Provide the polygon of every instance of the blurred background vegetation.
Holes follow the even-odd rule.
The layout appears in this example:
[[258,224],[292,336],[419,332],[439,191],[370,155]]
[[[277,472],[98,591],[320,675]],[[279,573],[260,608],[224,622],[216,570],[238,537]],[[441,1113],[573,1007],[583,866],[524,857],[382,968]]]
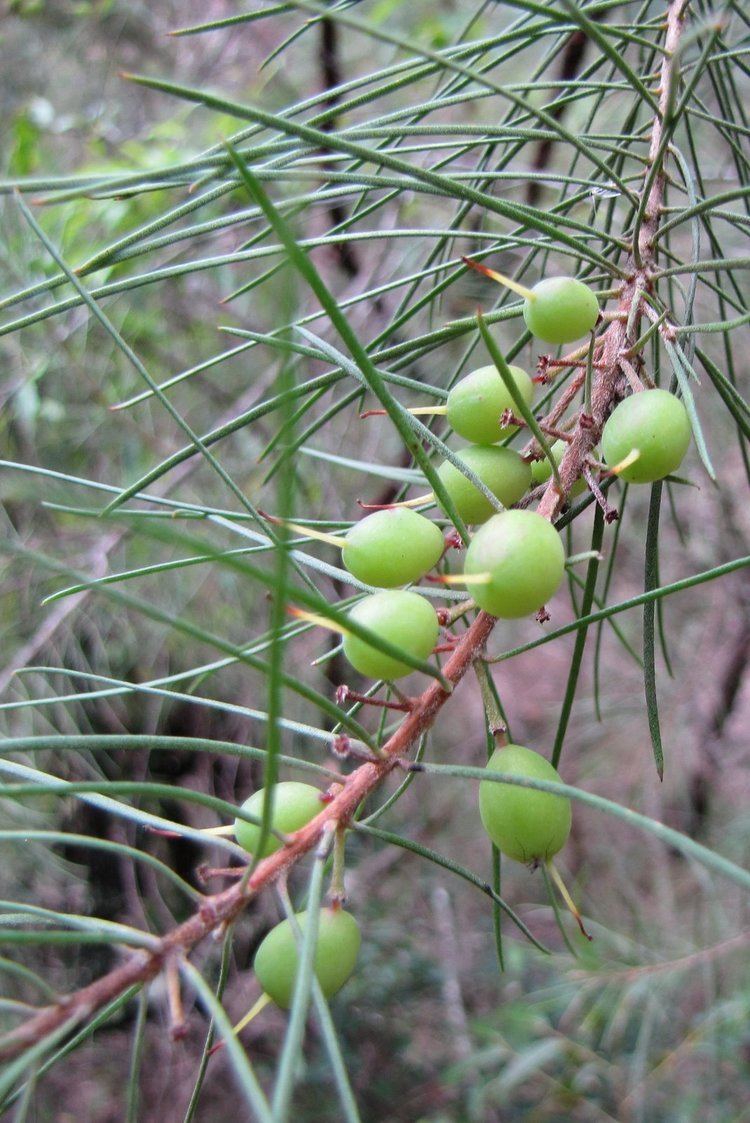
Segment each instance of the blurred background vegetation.
[[[539,875],[518,867],[503,871],[503,894],[554,953],[546,958],[508,928],[505,974],[498,974],[489,903],[480,892],[406,852],[357,836],[348,847],[350,898],[366,934],[359,972],[332,1007],[365,1121],[449,1123],[464,1120],[750,1120],[749,902],[740,890],[620,823],[579,805],[563,863],[596,939],[573,959],[561,940]],[[5,178],[166,168],[221,141],[237,123],[122,81],[120,71],[147,72],[279,109],[331,85],[331,66],[345,80],[394,58],[388,45],[341,33],[333,49],[316,27],[260,70],[294,25],[279,17],[217,35],[169,40],[168,29],[235,13],[232,1],[134,3],[112,0],[15,0],[0,23],[0,146]],[[95,509],[103,498],[68,481],[7,469],[1,473],[3,530],[61,566],[58,573],[23,556],[3,561],[0,593],[2,716],[4,736],[136,733],[262,744],[263,730],[245,711],[265,707],[261,676],[235,663],[197,676],[216,653],[142,613],[86,593],[42,607],[42,599],[72,581],[65,571],[97,576],[179,557],[185,549],[130,534],[127,520],[102,523],[43,507],[42,500]],[[642,670],[608,627],[591,634],[561,767],[565,780],[645,812],[745,865],[750,851],[748,731],[750,724],[750,591],[745,570],[664,602],[669,667],[660,659],[659,696],[667,767],[663,786],[656,782],[643,698]],[[185,442],[154,398],[113,413],[142,386],[85,307],[0,337],[1,457],[120,489]],[[271,332],[288,300],[285,274],[219,308],[251,275],[244,265],[223,265],[129,291],[107,302],[107,313],[157,381],[207,364],[171,394],[183,418],[200,433],[242,413],[273,392],[279,360],[263,346],[211,361],[239,344],[219,325]],[[106,850],[4,842],[1,897],[161,930],[187,915],[188,902],[151,871]],[[692,450],[675,511],[666,510],[661,533],[660,581],[666,583],[746,553],[750,527],[743,462],[731,421],[708,386],[695,391],[720,486],[711,486]],[[197,828],[217,821],[206,809],[180,799],[180,789],[204,791],[236,804],[262,779],[255,764],[239,757],[161,750],[78,752],[68,749],[14,758],[64,779],[128,778],[173,784],[175,797],[150,810]],[[137,1008],[131,1002],[102,1025],[85,1045],[38,1081],[27,1119],[120,1123]],[[197,565],[138,579],[136,593],[174,619],[188,615],[238,646],[260,632],[268,611],[264,593],[227,567]],[[187,1039],[171,1043],[163,987],[157,982],[149,993],[137,1119],[175,1123],[184,1119],[208,1023],[199,1003],[190,1012]],[[404,795],[382,825],[436,848],[486,877],[490,855],[476,815],[474,785],[427,777]],[[196,886],[196,867],[222,855],[186,840],[160,839],[81,801],[52,799],[3,802],[4,829],[60,829],[147,848]],[[518,742],[545,749],[554,739],[574,638],[570,636],[497,666],[496,679]],[[161,191],[141,191],[104,199],[83,197],[34,212],[67,261],[75,264],[166,209]],[[406,239],[327,245],[315,259],[342,300],[419,267],[425,251]],[[348,520],[357,498],[387,499],[390,481],[300,454],[296,459],[299,509],[309,519]],[[461,2],[380,2],[367,5],[367,19],[438,49],[456,36],[469,14]],[[397,439],[386,422],[359,422],[356,402],[305,443],[368,463],[405,465]],[[9,955],[63,993],[95,977],[116,961],[108,945],[11,949]],[[433,733],[431,753],[438,760],[478,765],[486,748],[477,685],[467,681]],[[0,208],[3,292],[10,293],[57,270],[8,195]],[[259,457],[278,429],[271,413],[221,443],[220,461],[247,494],[272,507],[276,494]],[[255,995],[249,966],[255,946],[277,914],[265,896],[238,923],[232,953],[236,973],[225,998],[230,1015],[240,1017]],[[609,598],[622,601],[643,589],[643,539],[648,497],[630,491]],[[218,509],[234,508],[219,479],[194,457],[158,483],[160,494]],[[313,1034],[297,1102],[299,1120],[337,1119],[325,1054]],[[211,1061],[196,1118],[220,1122],[246,1117],[223,1056]],[[377,212],[381,226],[444,225],[439,202],[405,193]],[[486,290],[468,277],[425,312],[423,327],[471,314]],[[464,355],[463,341],[451,341],[403,370],[409,377],[444,386]],[[274,1063],[285,1021],[269,1010],[242,1037],[261,1072]],[[27,976],[7,970],[2,977],[1,1020],[15,1025],[19,1003],[40,998]],[[352,305],[352,325],[372,336],[385,326],[399,296]],[[706,128],[701,156],[709,183],[733,180],[726,153]],[[327,642],[309,631],[291,649],[289,671],[304,675]],[[308,238],[338,221],[334,202],[307,207],[295,220]],[[247,232],[227,226],[194,255],[233,253]],[[335,655],[315,673],[318,688],[329,693],[347,674]],[[637,611],[617,618],[623,637],[639,652],[641,619]],[[537,624],[504,627],[503,646],[535,637]],[[149,268],[186,259],[179,241],[159,250]],[[316,722],[309,705],[289,693],[286,717]],[[98,285],[133,274],[127,259],[97,273]],[[323,417],[342,390],[336,386],[313,406],[304,423]],[[288,734],[284,751],[311,757],[311,741]],[[525,59],[509,60],[502,81],[525,78]],[[458,110],[477,122],[488,110],[470,102]],[[501,323],[497,338],[508,347],[518,332]],[[203,947],[196,961],[214,962],[216,949]],[[170,689],[136,689],[168,678]],[[560,605],[553,626],[570,618]],[[209,214],[228,213],[219,199]]]

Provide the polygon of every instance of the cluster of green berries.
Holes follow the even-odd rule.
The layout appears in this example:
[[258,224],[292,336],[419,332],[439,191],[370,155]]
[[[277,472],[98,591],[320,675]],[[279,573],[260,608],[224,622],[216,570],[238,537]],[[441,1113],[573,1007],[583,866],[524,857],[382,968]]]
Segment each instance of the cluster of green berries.
[[[241,811],[256,821],[238,817],[234,824],[234,833],[237,843],[250,854],[258,858],[265,858],[277,851],[282,844],[282,836],[298,831],[313,819],[322,809],[322,793],[312,785],[293,781],[275,783],[272,793],[271,831],[261,849],[261,819],[265,794],[264,790],[258,790],[242,804]],[[340,908],[324,908],[320,910],[314,965],[315,972],[325,997],[332,997],[346,982],[354,970],[361,940],[358,922],[351,914]],[[297,936],[289,919],[271,929],[258,947],[254,963],[255,973],[265,993],[281,1008],[287,1009],[291,1004],[299,958]],[[295,915],[296,922],[303,934],[308,920],[307,911]]]
[[[350,530],[342,544],[342,562],[355,579],[379,589],[353,606],[348,619],[417,661],[425,661],[433,651],[439,635],[438,616],[428,600],[402,587],[419,581],[439,562],[446,546],[438,525],[407,507],[396,507],[366,516]],[[497,512],[487,498],[448,460],[438,468],[438,477],[462,520],[476,529],[466,551],[464,570],[470,592],[479,607],[499,618],[516,618],[537,612],[557,590],[564,578],[565,555],[559,534],[548,521],[528,509]],[[517,779],[521,784],[488,778],[479,784],[479,812],[485,831],[504,856],[528,864],[547,863],[564,846],[571,828],[571,806],[569,798],[533,787],[535,782],[561,782],[556,769],[540,754],[519,744],[497,749],[488,761],[487,772]],[[516,452],[496,443],[515,430],[500,420],[516,403],[494,366],[474,370],[451,390],[444,411],[451,427],[471,444],[456,455],[508,509],[533,485],[547,481],[552,469],[548,459],[530,464]],[[627,482],[644,483],[663,478],[678,469],[689,444],[691,428],[684,405],[673,395],[657,388],[633,394],[618,405],[604,426],[601,443],[603,458]],[[548,343],[561,344],[579,339],[594,328],[600,312],[595,294],[572,277],[544,280],[527,293],[523,313],[530,332]],[[270,835],[259,852],[263,791],[254,793],[241,809],[257,822],[237,818],[234,829],[237,842],[250,853],[264,858],[279,848],[282,836],[305,827],[321,810],[321,793],[309,784],[286,782],[275,785]],[[358,921],[340,906],[320,909],[314,970],[326,998],[336,994],[354,971],[361,939]],[[256,952],[255,971],[266,994],[283,1009],[291,1003],[299,960],[298,935],[287,919],[270,930]],[[368,677],[391,681],[412,672],[410,664],[384,653],[351,631],[344,634],[343,651],[351,666]],[[534,383],[520,367],[510,367],[516,391],[529,406],[533,397]],[[552,458],[559,465],[566,448],[560,439],[551,446]],[[303,932],[309,915],[304,911],[295,917]]]
[[[484,611],[501,618],[515,618],[537,612],[558,589],[564,576],[565,554],[558,533],[544,518],[528,510],[506,510],[497,514],[489,500],[452,463],[445,461],[438,470],[439,478],[463,521],[477,528],[466,551],[464,570],[472,597]],[[434,522],[408,508],[398,507],[365,516],[347,535],[342,552],[343,564],[357,579],[385,590],[364,598],[350,611],[350,619],[420,661],[427,659],[435,647],[440,630],[433,605],[418,594],[395,587],[417,581],[433,568],[444,552],[443,536]],[[509,392],[494,367],[483,367],[464,378],[449,394],[446,413],[460,434],[476,441],[456,455],[508,509],[535,483],[543,483],[552,472],[548,459],[528,464],[516,451],[488,442],[499,435],[499,419],[510,404]],[[682,461],[690,440],[690,425],[684,405],[671,393],[653,388],[633,395],[619,404],[605,424],[601,443],[606,462],[614,467],[625,464],[619,474],[628,482],[650,482],[672,473]],[[410,673],[413,666],[381,652],[360,637],[346,633],[342,649],[351,666],[367,677],[391,681]],[[530,403],[534,385],[524,371],[512,367],[515,384]],[[558,439],[550,449],[557,465],[562,460],[566,442]],[[586,487],[581,479],[572,488],[573,497]]]
[[[502,853],[520,862],[528,863],[548,860],[562,848],[567,839],[571,824],[570,801],[564,797],[488,779],[480,785],[479,801],[481,818],[485,829]],[[242,812],[257,819],[257,824],[238,817],[234,825],[235,838],[240,846],[254,856],[264,858],[275,852],[282,844],[281,836],[300,830],[320,812],[323,806],[321,792],[314,786],[300,782],[284,781],[273,786],[272,832],[262,850],[259,850],[260,830],[259,822],[265,795],[262,789],[254,793],[242,806]],[[488,771],[525,779],[560,782],[559,774],[546,759],[533,750],[517,745],[510,745],[495,751],[487,763]]]
[[[478,795],[481,820],[489,837],[503,854],[520,862],[535,864],[548,861],[565,845],[571,826],[571,806],[566,797],[506,782],[489,780],[481,782]],[[336,994],[351,976],[355,968],[361,940],[360,927],[353,915],[337,906],[320,909],[313,970],[327,999]],[[321,794],[315,787],[300,782],[282,782],[275,785],[273,794],[272,833],[263,849],[259,852],[260,826],[239,818],[234,822],[237,842],[255,856],[266,857],[282,844],[278,835],[302,829],[322,809]],[[290,920],[284,920],[269,931],[257,949],[253,968],[264,992],[282,1009],[290,1008],[299,964],[299,941]],[[522,746],[512,745],[496,751],[487,763],[487,771],[527,780],[560,781],[558,773],[542,755]],[[260,820],[264,791],[255,792],[242,806],[243,811]],[[294,919],[303,934],[310,915],[301,911]]]
[[[353,607],[348,618],[422,662],[432,653],[439,635],[438,617],[431,603],[419,594],[396,587],[417,582],[437,564],[445,549],[442,532],[429,518],[403,506],[368,514],[348,532],[342,550],[342,562],[354,578],[385,591],[370,594]],[[470,586],[477,604],[496,615],[514,618],[537,610],[555,592],[563,577],[564,555],[558,533],[542,518],[531,512],[506,510],[498,515],[489,499],[447,459],[438,470],[438,477],[464,523],[481,528],[467,549],[465,572],[476,576],[478,558],[488,584]],[[450,391],[446,410],[449,423],[463,438],[474,442],[456,454],[505,508],[513,506],[528,489],[532,479],[531,466],[515,451],[495,444],[507,430],[501,428],[501,416],[514,406],[512,396],[494,366],[485,366],[469,374]],[[368,677],[391,681],[410,673],[412,666],[381,652],[353,633],[344,635],[343,652],[353,668]],[[515,386],[526,402],[531,403],[534,387],[531,378],[519,367],[510,367]]]

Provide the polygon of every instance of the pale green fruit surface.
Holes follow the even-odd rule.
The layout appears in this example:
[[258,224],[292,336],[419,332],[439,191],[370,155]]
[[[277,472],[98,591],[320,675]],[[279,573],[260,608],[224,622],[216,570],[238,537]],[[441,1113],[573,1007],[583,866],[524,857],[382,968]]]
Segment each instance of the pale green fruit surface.
[[599,314],[599,304],[595,293],[582,282],[572,277],[551,277],[538,282],[532,289],[535,298],[524,301],[523,314],[528,329],[537,338],[550,344],[567,344],[579,339],[593,329],[597,322]]
[[[361,940],[359,925],[351,914],[341,909],[322,908],[320,912],[318,934],[314,963],[315,974],[327,999],[339,991],[354,971]],[[289,920],[285,920],[271,930],[258,947],[254,963],[255,974],[264,991],[280,1008],[287,1009],[291,1005],[299,960],[299,949]],[[309,917],[307,911],[296,915],[297,922],[303,934]]]
[[[531,479],[531,468],[514,450],[503,447],[473,445],[459,451],[457,455],[501,502],[506,508],[517,502],[529,487]],[[438,475],[452,500],[461,518],[466,524],[475,525],[482,523],[496,512],[489,501],[450,461],[444,461],[438,470]]]
[[619,473],[621,479],[631,483],[650,483],[665,477],[679,468],[690,443],[692,429],[683,403],[670,392],[660,389],[651,389],[636,393],[620,402],[604,425],[601,442],[602,452],[608,465],[614,467],[628,456],[634,448],[641,453],[636,461]]
[[[323,807],[318,789],[310,785],[293,781],[285,781],[275,784],[271,826],[284,834],[290,834],[307,824]],[[260,834],[260,826],[236,818],[234,830],[237,843],[249,853],[256,855]],[[242,809],[261,820],[263,811],[264,791],[260,788],[242,804]],[[282,843],[277,837],[269,834],[260,857],[265,857],[279,849]]]
[[348,531],[342,553],[343,566],[355,577],[366,584],[386,588],[392,588],[416,582],[437,564],[444,550],[443,536],[438,526],[422,515],[407,508],[395,508],[376,512],[364,518]]
[[520,510],[496,514],[475,533],[467,550],[464,568],[465,574],[490,574],[490,584],[468,584],[467,589],[479,606],[494,616],[512,618],[528,615],[540,609],[558,589],[564,577],[565,555],[560,535],[550,523],[535,512]]
[[[435,610],[427,600],[416,593],[400,590],[377,593],[366,597],[351,609],[349,616],[364,627],[418,659],[426,661],[438,641],[439,626]],[[354,668],[367,677],[390,681],[412,673],[413,667],[381,652],[353,634],[346,634],[343,643],[344,655]]]
[[[477,445],[490,445],[517,431],[517,426],[500,427],[500,417],[508,409],[516,411],[516,406],[495,365],[478,368],[459,381],[450,391],[447,400],[447,419],[452,428],[461,436]],[[514,382],[526,404],[530,404],[534,395],[534,385],[528,374],[520,367],[510,366]]]
[[[501,852],[514,860],[526,863],[549,860],[564,846],[570,831],[572,818],[570,800],[563,796],[504,783],[480,782],[479,803],[481,820],[488,835]],[[547,759],[536,752],[523,746],[511,745],[494,752],[488,761],[487,770],[525,778],[556,782],[562,782],[559,774]]]
[[[545,482],[551,477],[552,469],[548,459],[545,456],[542,460],[535,461],[531,463],[532,482],[537,485]],[[567,447],[567,443],[559,438],[550,446],[556,465],[559,467]],[[586,491],[586,484],[583,479],[579,479],[574,484],[569,493],[571,499]]]

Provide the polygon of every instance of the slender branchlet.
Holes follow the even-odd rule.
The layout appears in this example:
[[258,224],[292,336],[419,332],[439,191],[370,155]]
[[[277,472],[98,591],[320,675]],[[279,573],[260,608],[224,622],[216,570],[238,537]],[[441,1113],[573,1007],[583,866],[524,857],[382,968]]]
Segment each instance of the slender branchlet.
[[[301,858],[317,848],[336,826],[345,827],[361,804],[404,759],[432,725],[455,688],[480,657],[496,619],[481,611],[452,650],[443,670],[444,682],[432,681],[382,748],[378,758],[365,761],[338,784],[318,815],[273,854],[259,862],[250,876],[220,892],[203,898],[195,914],[159,939],[152,947],[129,954],[120,965],[88,985],[37,1011],[0,1040],[0,1060],[13,1058],[67,1024],[79,1024],[132,987],[147,983],[189,952],[210,934],[225,929],[262,889],[278,881]],[[676,71],[671,62],[678,47],[688,0],[672,0],[668,8],[658,110],[652,126],[645,183],[649,185],[647,196],[642,198],[643,216],[627,266],[616,310],[604,320],[605,326],[595,345],[589,410],[579,415],[559,466],[559,483],[552,477],[536,510],[550,522],[558,516],[600,437],[602,426],[624,391],[623,361],[638,334],[644,295],[652,292],[655,269],[655,248],[666,179],[662,166],[656,166],[668,149],[663,143],[665,118],[672,103]],[[586,369],[578,369],[545,421],[546,427],[554,427],[585,382]],[[180,1006],[175,993],[172,1014],[175,1024],[180,1020]],[[586,347],[573,357],[573,366],[586,357]]]

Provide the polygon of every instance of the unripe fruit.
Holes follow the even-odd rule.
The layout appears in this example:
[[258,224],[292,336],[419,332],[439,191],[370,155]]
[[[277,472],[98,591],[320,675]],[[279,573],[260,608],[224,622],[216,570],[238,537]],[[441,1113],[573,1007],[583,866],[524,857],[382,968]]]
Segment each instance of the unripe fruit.
[[[325,997],[330,998],[344,985],[354,971],[361,940],[359,925],[351,914],[341,909],[324,908],[320,911],[317,943],[314,960],[314,971]],[[299,948],[289,920],[285,920],[272,929],[260,944],[255,956],[254,969],[259,982],[265,992],[280,1008],[287,1009],[291,1005],[299,960]],[[308,911],[296,914],[296,920],[303,934],[308,920]]]
[[532,297],[526,299],[523,308],[523,315],[529,331],[539,339],[552,344],[566,344],[581,338],[595,327],[599,314],[599,305],[595,293],[579,280],[569,277],[551,277],[538,282],[531,291]]
[[[526,863],[548,861],[564,846],[571,828],[571,804],[567,797],[505,783],[481,782],[479,790],[479,807],[483,826],[493,842],[502,853],[515,860]],[[487,763],[487,770],[515,776],[546,781],[561,782],[561,778],[551,763],[535,751],[519,745],[510,745],[494,752]]]
[[389,589],[417,581],[436,565],[444,550],[443,536],[437,525],[422,515],[407,508],[394,508],[376,512],[364,518],[348,531],[342,553],[343,562],[349,573],[366,584]]
[[[358,602],[350,611],[349,618],[418,659],[426,660],[435,647],[439,633],[439,624],[434,608],[426,599],[415,593],[400,590],[373,594]],[[362,674],[373,679],[393,680],[412,673],[412,667],[382,652],[349,632],[344,636],[343,647],[344,654],[353,667]]]
[[[288,834],[298,830],[314,818],[322,808],[319,790],[311,785],[293,781],[285,781],[274,784],[271,826],[283,834]],[[260,826],[237,818],[234,825],[234,832],[237,843],[250,854],[257,855],[261,830]],[[242,809],[260,820],[263,812],[264,790],[260,788],[242,804]],[[282,844],[280,839],[270,834],[259,857],[265,857],[276,851]]]
[[[447,421],[459,435],[478,445],[489,445],[516,431],[518,426],[511,426],[501,429],[500,418],[506,410],[516,410],[515,404],[503,380],[494,365],[479,368],[466,376],[451,389],[447,401]],[[528,374],[520,367],[510,366],[510,371],[516,386],[525,402],[530,405],[534,394],[534,385]]]
[[[515,451],[502,447],[472,445],[456,454],[500,501],[506,508],[518,501],[528,488],[531,480],[531,468]],[[463,521],[471,526],[482,523],[496,512],[489,501],[450,461],[444,461],[438,470],[438,475]]]
[[[551,477],[552,469],[547,457],[531,463],[532,480],[534,484],[540,484],[545,482]],[[558,439],[551,446],[551,450],[555,463],[559,467],[568,446],[566,442]],[[570,491],[569,497],[574,498],[586,490],[586,481],[581,478],[576,481]]]
[[467,584],[471,595],[480,607],[494,616],[506,618],[516,618],[536,612],[556,592],[564,576],[565,555],[560,535],[550,523],[534,511],[514,510],[495,515],[475,533],[467,550],[464,568],[465,575],[488,574],[490,580],[485,584]]
[[602,432],[601,446],[606,463],[613,468],[637,448],[639,455],[635,461],[618,473],[623,480],[632,483],[649,483],[664,478],[679,467],[690,443],[691,427],[684,404],[670,392],[658,388],[638,392],[619,403],[607,421]]

